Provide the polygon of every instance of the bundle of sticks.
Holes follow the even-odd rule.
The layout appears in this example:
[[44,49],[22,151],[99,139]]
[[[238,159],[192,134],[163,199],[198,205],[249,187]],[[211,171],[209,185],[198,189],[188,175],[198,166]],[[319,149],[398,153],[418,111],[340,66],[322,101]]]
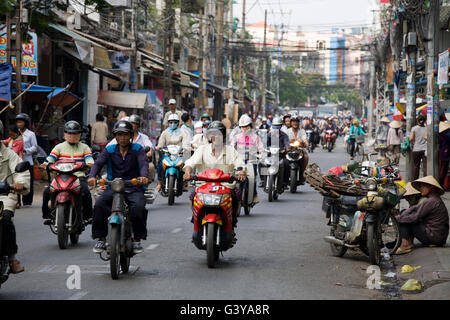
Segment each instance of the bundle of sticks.
[[348,179],[342,178],[334,174],[330,173],[321,173],[320,168],[317,164],[313,163],[306,167],[304,174],[306,182],[307,182],[316,190],[320,192],[323,196],[334,197],[339,197],[343,195],[350,196],[363,196],[367,194],[367,190],[366,190],[360,186],[356,185],[352,179]]

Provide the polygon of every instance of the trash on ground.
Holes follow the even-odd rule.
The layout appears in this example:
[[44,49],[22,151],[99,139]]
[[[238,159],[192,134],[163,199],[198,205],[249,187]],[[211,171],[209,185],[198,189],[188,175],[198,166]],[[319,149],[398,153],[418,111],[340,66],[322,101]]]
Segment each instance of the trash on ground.
[[418,269],[422,267],[421,266],[413,267],[409,265],[403,265],[401,269],[401,273],[408,273],[413,272]]
[[401,290],[406,291],[420,291],[422,288],[418,280],[414,279],[409,279],[401,288]]
[[385,274],[385,277],[390,278],[394,278],[396,275],[396,273],[392,272],[387,272],[389,273]]

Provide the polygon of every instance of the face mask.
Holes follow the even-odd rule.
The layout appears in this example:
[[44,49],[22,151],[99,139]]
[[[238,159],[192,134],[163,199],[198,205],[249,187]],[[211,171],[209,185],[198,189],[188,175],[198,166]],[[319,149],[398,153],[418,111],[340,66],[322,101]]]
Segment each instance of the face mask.
[[173,130],[177,128],[178,126],[178,124],[176,123],[169,123],[169,128]]
[[280,130],[281,128],[281,126],[273,126],[271,127],[275,130]]

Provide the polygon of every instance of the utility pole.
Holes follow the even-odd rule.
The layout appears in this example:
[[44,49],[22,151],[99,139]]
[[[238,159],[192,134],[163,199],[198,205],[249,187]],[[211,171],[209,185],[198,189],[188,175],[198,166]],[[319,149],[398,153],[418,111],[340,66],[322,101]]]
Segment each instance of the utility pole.
[[[240,95],[241,106],[241,110],[244,110],[245,107],[244,102],[244,84],[243,59],[244,59],[242,54],[240,55],[239,68],[240,86],[239,97]],[[245,20],[246,16],[245,12],[246,6],[246,0],[243,0],[242,16],[242,20],[241,41],[241,50],[243,50],[245,45]]]
[[204,32],[203,28],[204,28],[203,22],[204,16],[203,17],[204,7],[200,8],[199,17],[199,51],[199,104],[199,108],[202,113],[204,106],[204,53],[205,55],[204,46]]
[[[224,22],[224,0],[218,0],[216,10],[216,26],[217,30],[216,37],[216,57],[215,61],[216,63],[216,67],[215,82],[221,86],[223,86],[223,54]],[[223,110],[223,97],[218,104],[217,100],[214,104],[213,119],[218,120],[222,120]]]
[[373,126],[373,121],[374,101],[375,97],[374,92],[376,92],[375,85],[376,80],[375,69],[375,61],[371,60],[370,63],[370,72],[369,89],[369,93],[370,93],[369,97],[370,101],[369,101],[367,114],[369,130],[369,138],[373,137],[372,136]]
[[[227,117],[232,121],[230,122],[234,123],[234,116],[235,112],[234,111],[233,80],[233,68],[232,59],[228,57],[228,85],[229,91],[228,108],[228,112]],[[229,41],[233,41],[233,34],[234,30],[233,23],[233,1],[229,1],[229,26],[230,24],[229,33]],[[231,111],[232,109],[232,113],[230,113]]]
[[131,44],[133,50],[130,61],[129,87],[130,91],[131,92],[135,92],[137,88],[136,82],[137,83],[136,77],[137,79],[136,71],[137,49],[138,34],[137,31],[137,0],[132,0],[131,4],[132,10],[132,17],[131,22],[132,34],[133,40]]
[[[23,8],[23,4],[22,0],[20,0],[19,5],[19,10],[16,10],[15,18],[11,18],[9,14],[6,15],[7,42],[7,62],[12,64],[12,58],[15,57],[16,61],[14,69],[15,69],[16,93],[18,96],[22,91],[22,74],[21,76],[22,68],[22,36],[21,23]],[[22,98],[18,98],[15,103],[17,113],[22,112]],[[12,29],[12,25],[15,25],[15,35],[13,35]]]
[[168,105],[168,100],[173,97],[172,92],[172,58],[173,36],[173,24],[174,18],[172,6],[172,0],[166,0],[164,14],[165,23],[166,23],[164,35],[164,103],[164,114],[169,110]]
[[[408,42],[407,51],[409,59],[409,73],[407,79],[406,97],[407,97],[406,124],[406,133],[409,139],[409,137],[412,127],[414,127],[416,123],[416,61],[417,57],[416,34],[413,32],[408,32]],[[413,181],[413,176],[414,168],[413,164],[412,149],[406,153],[407,181]]]
[[262,78],[261,85],[262,83],[261,92],[262,97],[261,98],[262,116],[265,117],[266,115],[266,70],[267,64],[266,49],[266,45],[267,25],[267,10],[265,10],[264,34],[263,53],[263,59],[262,74]]
[[439,181],[438,146],[439,119],[438,104],[439,102],[434,73],[435,67],[437,60],[438,41],[436,41],[438,29],[436,26],[439,25],[440,7],[440,0],[430,0],[430,17],[428,27],[428,34],[427,38],[430,39],[428,43],[427,58],[426,64],[427,78],[427,141],[427,175],[432,175],[435,179]]

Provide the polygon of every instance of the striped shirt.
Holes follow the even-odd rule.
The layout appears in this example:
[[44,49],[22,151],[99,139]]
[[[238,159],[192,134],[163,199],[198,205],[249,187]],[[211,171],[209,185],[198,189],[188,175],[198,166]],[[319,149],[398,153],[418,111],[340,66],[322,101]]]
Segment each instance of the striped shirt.
[[[46,159],[48,163],[53,163],[59,160],[73,160],[77,162],[84,162],[87,164],[94,164],[94,159],[92,158],[92,154],[90,148],[85,144],[80,142],[72,145],[67,142],[63,142],[55,146],[48,157]],[[85,176],[84,172],[79,171],[74,173],[76,176],[81,177]]]

